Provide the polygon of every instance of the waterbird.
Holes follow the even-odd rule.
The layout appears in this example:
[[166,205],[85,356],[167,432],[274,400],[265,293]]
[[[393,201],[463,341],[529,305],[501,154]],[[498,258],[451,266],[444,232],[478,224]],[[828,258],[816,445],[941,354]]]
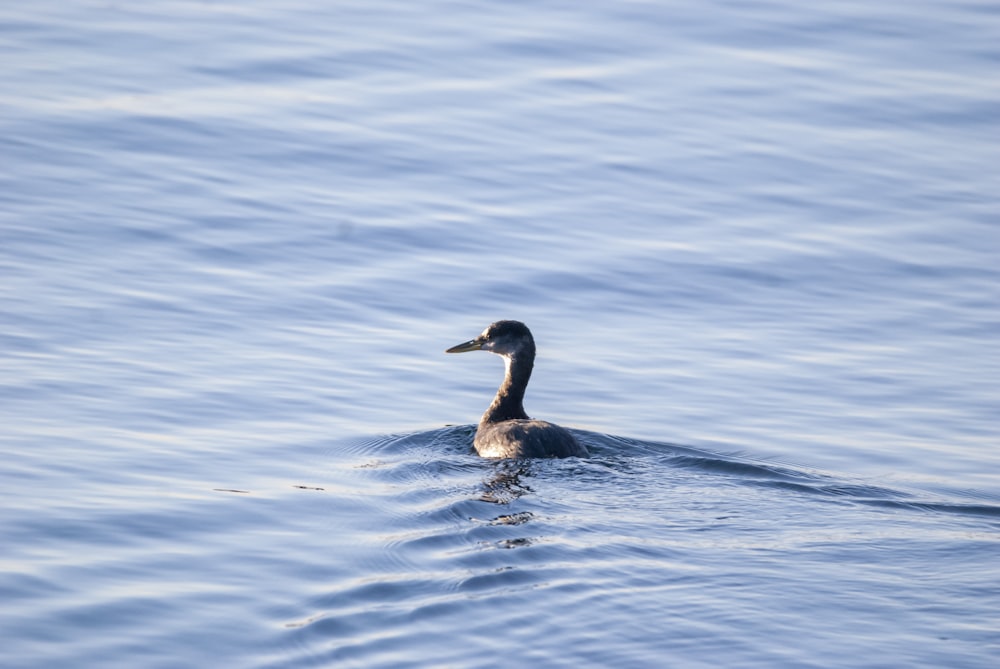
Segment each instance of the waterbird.
[[499,355],[505,360],[505,377],[489,407],[480,419],[474,440],[474,447],[480,456],[494,458],[587,457],[589,452],[568,430],[552,423],[529,418],[523,407],[523,398],[533,367],[536,351],[534,340],[529,329],[520,321],[502,320],[490,324],[478,337],[447,349],[445,353],[458,353],[481,350]]

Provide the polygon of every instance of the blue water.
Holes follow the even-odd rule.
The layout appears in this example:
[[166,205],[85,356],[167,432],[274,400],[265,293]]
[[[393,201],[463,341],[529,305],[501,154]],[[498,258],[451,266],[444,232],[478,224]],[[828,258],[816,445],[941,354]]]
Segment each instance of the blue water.
[[[98,2],[46,1],[0,6],[0,667],[47,667],[992,667],[1000,654],[1000,10],[991,2],[619,2]],[[442,353],[502,317],[526,321],[540,348],[525,408],[575,430],[593,453],[588,460],[496,462],[469,453],[474,426],[503,374],[497,358]]]

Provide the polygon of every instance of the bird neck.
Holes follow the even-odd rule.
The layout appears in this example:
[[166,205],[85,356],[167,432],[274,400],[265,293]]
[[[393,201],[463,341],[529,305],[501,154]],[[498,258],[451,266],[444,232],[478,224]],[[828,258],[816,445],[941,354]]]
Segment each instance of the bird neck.
[[499,388],[493,401],[481,419],[481,423],[493,423],[515,419],[528,419],[523,407],[523,399],[533,366],[534,356],[534,351],[530,349],[508,356],[504,356],[506,369],[504,381]]

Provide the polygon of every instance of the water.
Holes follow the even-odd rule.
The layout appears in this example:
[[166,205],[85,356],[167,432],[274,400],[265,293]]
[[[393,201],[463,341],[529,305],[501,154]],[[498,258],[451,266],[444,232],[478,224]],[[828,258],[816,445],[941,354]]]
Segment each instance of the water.
[[[1000,355],[999,13],[991,3],[607,3],[144,3],[134,6],[66,0],[0,8],[0,537],[0,666],[477,667],[481,666],[992,667],[1000,651]],[[594,454],[588,461],[492,462],[469,454],[472,431],[503,370],[488,354],[443,355],[499,317],[527,321],[540,345],[527,411],[575,429]]]

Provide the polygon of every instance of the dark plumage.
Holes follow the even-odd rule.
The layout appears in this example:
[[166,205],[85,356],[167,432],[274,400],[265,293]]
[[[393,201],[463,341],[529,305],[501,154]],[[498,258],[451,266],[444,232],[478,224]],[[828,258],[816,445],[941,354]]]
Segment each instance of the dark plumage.
[[504,357],[506,365],[505,377],[493,401],[480,420],[474,440],[475,449],[483,457],[509,458],[554,457],[588,457],[588,451],[569,431],[554,424],[529,418],[523,409],[523,398],[531,373],[535,356],[535,346],[531,333],[523,323],[516,321],[499,321],[492,324],[477,338],[447,349],[446,353],[457,353],[478,350],[484,350]]

